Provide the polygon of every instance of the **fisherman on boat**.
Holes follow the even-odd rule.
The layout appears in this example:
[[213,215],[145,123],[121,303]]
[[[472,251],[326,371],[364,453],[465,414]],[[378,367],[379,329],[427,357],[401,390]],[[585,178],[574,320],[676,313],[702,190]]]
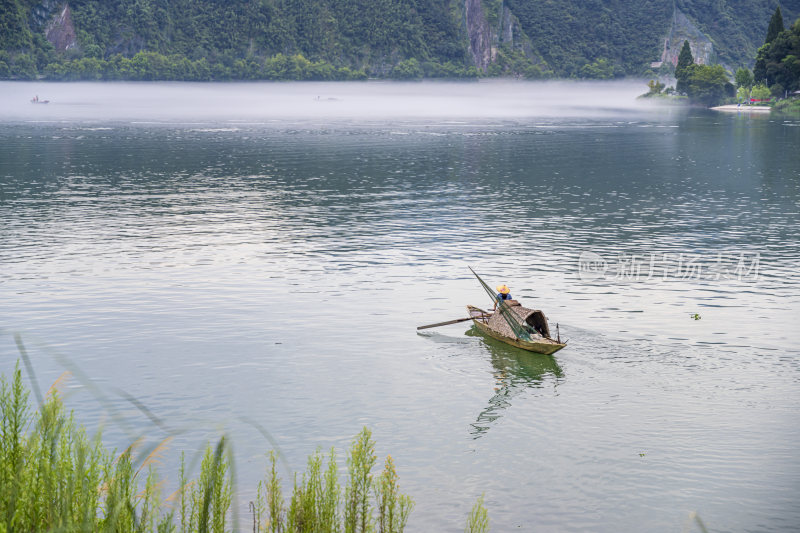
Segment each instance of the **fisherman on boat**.
[[498,293],[495,297],[495,301],[494,305],[493,310],[496,310],[498,303],[503,300],[512,300],[512,295],[511,297],[509,286],[503,284],[496,287]]

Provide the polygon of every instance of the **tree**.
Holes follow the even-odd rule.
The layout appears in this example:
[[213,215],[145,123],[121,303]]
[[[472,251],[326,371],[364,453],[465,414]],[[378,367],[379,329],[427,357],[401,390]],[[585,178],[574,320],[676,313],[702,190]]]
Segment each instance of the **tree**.
[[676,67],[676,73],[694,63],[693,56],[691,52],[691,48],[688,40],[685,40],[682,47],[681,51],[679,54],[678,61]]
[[30,46],[32,36],[27,24],[23,6],[15,0],[0,0],[0,50],[20,50]]
[[776,83],[769,88],[770,90],[771,95],[777,98],[782,98],[785,94],[785,90],[784,86],[779,83]]
[[675,71],[675,75],[677,80],[676,87],[677,92],[682,93],[687,93],[686,70],[688,68],[695,63],[693,58],[688,40],[685,40],[678,58],[678,60]]
[[657,95],[661,94],[665,87],[665,85],[657,80],[652,79],[648,82],[649,92],[644,96],[650,96]]
[[710,106],[717,105],[726,96],[734,96],[735,92],[735,88],[730,82],[724,68],[720,65],[709,66],[707,65],[691,65],[684,70],[685,80],[687,87],[687,94],[692,102]]
[[606,58],[598,58],[593,62],[585,65],[581,68],[580,73],[581,77],[592,79],[609,79],[613,78],[613,66]]
[[11,67],[11,75],[21,79],[33,79],[37,76],[37,71],[33,57],[29,54],[26,53],[17,55],[14,59],[14,63]]
[[776,9],[776,10],[772,16],[769,24],[765,41],[765,45],[770,43],[785,29],[784,27],[780,5]]
[[769,90],[765,85],[761,84],[754,87],[751,92],[751,98],[755,100],[765,100],[769,99],[771,94]]
[[419,79],[423,77],[423,72],[417,59],[413,58],[398,63],[392,70],[390,76],[395,79],[404,80]]
[[800,89],[800,49],[800,19],[793,24],[791,29],[780,32],[771,42],[759,48],[753,72],[755,81],[770,86],[777,84],[782,85],[786,90],[793,91]]
[[748,87],[742,86],[737,90],[736,98],[737,97],[738,102],[743,102],[748,100],[749,98],[750,89]]
[[753,76],[749,69],[745,68],[738,68],[735,74],[735,80],[737,88],[750,88],[753,84]]

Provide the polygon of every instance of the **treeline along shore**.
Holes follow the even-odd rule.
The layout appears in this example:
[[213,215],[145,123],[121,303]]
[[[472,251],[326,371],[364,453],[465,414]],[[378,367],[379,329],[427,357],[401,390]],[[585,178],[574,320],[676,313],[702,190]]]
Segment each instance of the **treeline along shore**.
[[[697,0],[636,2],[632,0],[616,0],[610,4],[577,0],[303,0],[289,2],[188,0],[0,0],[0,79],[95,80],[345,80],[371,78],[409,79],[490,77],[603,79],[673,75],[682,43],[688,39],[699,65],[720,64],[731,73],[738,67],[750,68],[778,0]],[[800,6],[794,1],[782,5],[789,20],[800,15]]]

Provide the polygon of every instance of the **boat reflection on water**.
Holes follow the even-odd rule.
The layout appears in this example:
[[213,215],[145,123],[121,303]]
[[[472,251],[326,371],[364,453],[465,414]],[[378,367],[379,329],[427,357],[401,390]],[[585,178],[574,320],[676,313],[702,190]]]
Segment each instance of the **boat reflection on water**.
[[552,355],[533,354],[482,335],[474,326],[464,333],[468,336],[479,338],[490,354],[495,380],[494,395],[489,399],[487,407],[480,412],[475,422],[471,424],[470,433],[474,438],[479,438],[489,431],[494,421],[502,417],[502,411],[510,407],[514,399],[526,390],[543,388],[550,385],[555,389],[563,377],[563,371]]

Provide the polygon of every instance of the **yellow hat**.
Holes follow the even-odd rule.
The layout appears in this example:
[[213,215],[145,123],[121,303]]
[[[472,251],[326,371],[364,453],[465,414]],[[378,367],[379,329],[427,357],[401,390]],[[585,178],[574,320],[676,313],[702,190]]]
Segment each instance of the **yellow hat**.
[[509,294],[510,292],[510,288],[503,284],[496,287],[497,290],[502,294]]

